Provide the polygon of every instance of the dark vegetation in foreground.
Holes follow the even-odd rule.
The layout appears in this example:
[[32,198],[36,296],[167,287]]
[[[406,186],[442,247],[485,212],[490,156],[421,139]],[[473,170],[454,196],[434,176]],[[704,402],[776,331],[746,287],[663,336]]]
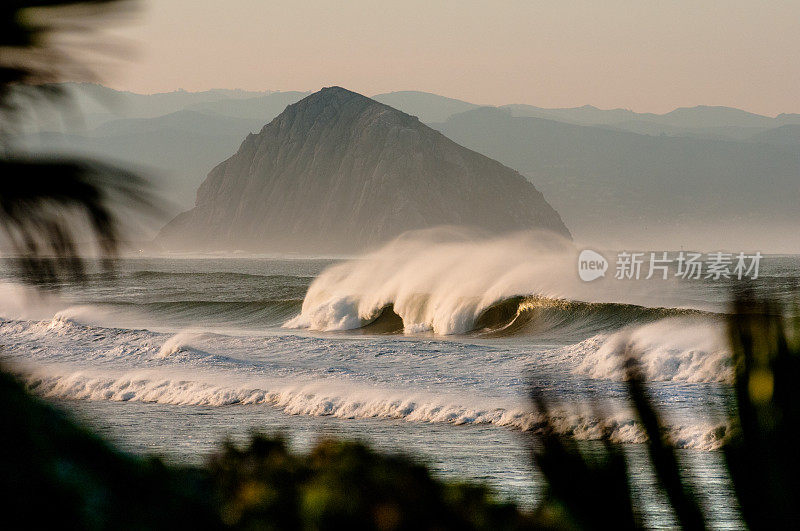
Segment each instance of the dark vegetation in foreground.
[[[547,419],[548,404],[545,395],[534,393],[533,402],[546,419],[531,434],[534,460],[546,480],[543,499],[532,512],[500,500],[484,486],[440,481],[424,466],[399,455],[382,455],[359,443],[324,439],[308,454],[292,453],[282,439],[256,435],[243,448],[227,443],[201,467],[181,467],[121,452],[53,407],[32,396],[6,372],[0,376],[0,488],[3,492],[1,517],[9,527],[48,525],[86,529],[154,529],[182,527],[225,529],[511,529],[556,528],[575,529],[642,528],[642,510],[631,488],[631,478],[622,446],[603,440],[604,451],[585,456],[573,437],[556,433]],[[790,528],[800,517],[800,465],[792,435],[800,419],[800,395],[795,388],[800,374],[800,312],[789,319],[774,304],[740,297],[728,324],[736,374],[730,433],[723,450],[744,521],[751,528]],[[675,450],[652,403],[632,352],[627,355],[629,397],[649,438],[648,448],[652,467],[681,528],[702,529],[708,525],[693,488],[681,474]]]

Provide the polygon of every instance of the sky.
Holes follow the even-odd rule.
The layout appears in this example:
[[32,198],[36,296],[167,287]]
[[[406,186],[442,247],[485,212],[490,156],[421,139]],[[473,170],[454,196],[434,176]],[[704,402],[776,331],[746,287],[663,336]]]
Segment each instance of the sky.
[[525,103],[545,107],[571,107],[589,104],[602,108],[626,108],[641,112],[667,112],[679,106],[724,105],[768,115],[800,110],[800,2],[796,0],[689,0],[518,1],[354,0],[349,2],[236,0],[144,0],[134,18],[111,34],[135,53],[129,59],[103,73],[102,82],[114,88],[144,93],[219,88],[258,90],[313,90],[336,84],[368,95],[399,90],[421,90],[483,104]]

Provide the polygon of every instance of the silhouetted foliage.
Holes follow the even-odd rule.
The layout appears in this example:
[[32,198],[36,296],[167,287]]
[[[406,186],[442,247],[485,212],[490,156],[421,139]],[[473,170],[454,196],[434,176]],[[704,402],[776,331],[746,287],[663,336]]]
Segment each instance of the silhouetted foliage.
[[0,5],[0,111],[13,111],[12,91],[20,84],[38,87],[35,91],[24,91],[29,96],[57,96],[60,92],[58,86],[50,84],[66,77],[92,80],[93,74],[81,61],[53,43],[52,36],[68,32],[85,34],[95,30],[100,17],[118,10],[132,2],[125,0],[4,0]]
[[798,431],[800,424],[800,344],[800,311],[795,310],[789,334],[779,306],[773,303],[748,297],[737,300],[735,314],[728,323],[735,371],[735,392],[738,414],[733,420],[733,433],[724,449],[728,466],[745,521],[751,529],[787,529],[795,527],[800,520],[800,460],[797,455]]
[[77,1],[73,0],[9,1],[0,2],[0,226],[6,237],[5,244],[18,258],[24,280],[40,283],[53,281],[64,275],[81,280],[85,266],[75,240],[84,228],[95,241],[100,256],[111,257],[116,253],[120,239],[117,209],[120,205],[135,208],[151,208],[155,201],[148,194],[144,181],[129,172],[93,161],[23,157],[11,151],[10,141],[14,134],[15,110],[19,99],[51,98],[60,94],[59,85],[47,84],[65,75],[87,77],[91,74],[76,60],[53,44],[52,37],[59,32],[90,32],[98,16],[123,3],[118,0]]
[[[800,461],[796,456],[796,434],[800,419],[800,390],[796,387],[800,377],[800,312],[796,309],[790,319],[776,303],[756,299],[751,292],[738,294],[728,321],[729,337],[735,369],[735,406],[730,420],[731,430],[724,446],[730,476],[747,526],[753,529],[793,528],[800,519]],[[548,407],[540,395],[533,395],[538,409],[545,414],[545,429],[535,435],[542,447],[533,456],[548,482],[546,504],[553,504],[580,528],[596,529],[640,527],[638,503],[631,496],[628,466],[619,447],[604,439],[605,459],[594,459],[581,453],[575,440],[569,435],[558,435],[550,426]],[[683,478],[673,443],[668,438],[661,416],[648,395],[643,375],[636,360],[636,352],[624,351],[619,354],[626,358],[628,392],[634,408],[647,435],[650,460],[660,485],[682,529],[705,529],[707,519],[697,502],[695,491]]]
[[679,523],[683,529],[697,530],[706,528],[705,521],[701,510],[696,501],[697,499],[692,487],[683,480],[680,473],[680,468],[673,444],[666,435],[663,422],[646,391],[644,378],[634,353],[627,352],[626,372],[629,394],[640,421],[648,437],[648,447],[650,459],[660,484],[667,496]]
[[291,454],[282,440],[255,436],[244,450],[229,444],[210,463],[210,471],[217,487],[223,522],[238,529],[516,529],[526,527],[527,521],[513,504],[498,503],[486,488],[476,485],[444,483],[433,478],[427,468],[402,456],[380,455],[363,444],[324,439],[306,456]]
[[67,274],[74,280],[83,280],[83,262],[74,240],[74,230],[86,227],[98,246],[101,256],[108,258],[115,255],[120,237],[118,230],[119,221],[114,209],[124,202],[126,207],[150,208],[153,202],[149,199],[145,183],[135,175],[120,169],[84,160],[0,158],[0,175],[4,176],[0,189],[0,225],[17,257],[23,280],[52,283]]
[[563,527],[587,529],[637,529],[642,527],[638,510],[631,494],[625,457],[619,445],[612,444],[606,433],[602,439],[604,450],[603,455],[590,457],[581,452],[574,437],[558,434],[552,425],[549,412],[550,408],[541,392],[534,390],[532,397],[537,410],[544,416],[543,425],[535,432],[539,445],[533,452],[534,461],[546,479],[545,500],[537,511],[543,520],[550,519],[552,527]]
[[188,468],[168,467],[156,459],[135,458],[120,452],[52,407],[29,395],[6,372],[0,372],[0,471],[0,506],[0,520],[6,529],[29,528],[120,529],[166,528],[169,523],[180,523],[186,527],[211,528],[216,519],[210,494],[211,484],[205,472]]

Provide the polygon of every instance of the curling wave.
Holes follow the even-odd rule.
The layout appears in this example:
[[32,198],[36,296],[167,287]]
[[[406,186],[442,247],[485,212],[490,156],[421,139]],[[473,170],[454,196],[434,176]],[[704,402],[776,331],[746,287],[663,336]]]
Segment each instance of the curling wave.
[[600,331],[618,329],[634,323],[645,323],[669,317],[703,315],[708,314],[697,310],[676,308],[646,307],[632,304],[610,303],[598,303],[530,296],[528,297],[513,297],[499,302],[482,311],[475,320],[474,329],[482,335],[493,337],[520,334],[532,334],[543,335],[556,330],[561,337],[570,337],[576,334],[594,334]]
[[697,310],[655,307],[647,297],[630,295],[628,300],[619,300],[618,286],[582,283],[575,274],[565,276],[565,271],[575,271],[575,253],[570,243],[551,235],[524,233],[489,239],[454,238],[431,229],[406,235],[363,257],[329,267],[312,282],[304,299],[300,314],[284,323],[285,327],[327,331],[360,329],[382,319],[390,312],[402,321],[405,333],[430,332],[439,335],[462,334],[476,332],[493,335],[551,331],[559,328],[585,334],[676,315],[701,313]]

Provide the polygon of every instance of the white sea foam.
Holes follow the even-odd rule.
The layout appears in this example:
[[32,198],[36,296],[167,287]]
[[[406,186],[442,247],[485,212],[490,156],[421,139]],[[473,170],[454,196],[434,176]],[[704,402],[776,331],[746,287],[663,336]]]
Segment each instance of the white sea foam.
[[210,334],[195,332],[185,331],[177,334],[166,340],[159,350],[157,356],[159,358],[166,358],[184,352],[192,352],[206,354],[205,352],[196,346],[199,342],[207,340],[212,336]]
[[652,323],[627,328],[614,333],[597,335],[579,343],[563,349],[565,356],[578,360],[575,373],[595,378],[624,379],[624,352],[629,353],[637,358],[648,379],[658,381],[717,382],[731,383],[733,378],[730,355],[722,323],[715,319],[705,318],[667,318]]
[[[269,405],[292,415],[329,416],[345,419],[377,418],[462,425],[488,424],[526,431],[538,431],[543,425],[541,415],[522,404],[513,408],[489,401],[485,406],[470,404],[475,398],[430,394],[403,390],[357,387],[334,381],[316,382],[244,381],[223,383],[185,375],[154,374],[142,371],[113,375],[81,371],[54,373],[52,367],[46,371],[36,370],[21,373],[22,378],[35,393],[48,398],[148,402],[177,405],[221,406],[240,405]],[[600,439],[606,432],[615,443],[640,443],[646,440],[641,428],[629,413],[620,411],[600,418],[555,408],[550,414],[551,422],[558,433],[568,433],[581,440]],[[671,425],[667,431],[678,447],[711,450],[721,446],[727,429],[721,424],[710,422]]]
[[[496,343],[482,339],[452,341],[439,339],[293,333],[272,330],[263,335],[249,333],[215,334],[137,329],[118,324],[116,310],[102,305],[74,305],[57,297],[29,298],[23,287],[5,285],[12,297],[0,302],[0,337],[3,365],[13,367],[36,392],[48,398],[156,402],[165,404],[218,406],[241,404],[265,404],[290,414],[502,426],[522,430],[538,430],[542,419],[526,405],[524,369],[534,367],[564,380],[557,386],[571,393],[583,382],[568,371],[595,378],[619,378],[621,374],[613,353],[620,344],[632,341],[641,350],[650,378],[679,381],[725,381],[721,350],[707,336],[711,320],[691,319],[668,326],[661,321],[615,333],[604,333],[572,346],[556,349],[516,340]],[[579,282],[569,245],[528,234],[476,241],[465,238],[440,241],[436,230],[397,241],[365,258],[340,264],[323,272],[310,289],[301,314],[291,324],[316,329],[345,329],[361,326],[389,303],[403,319],[406,332],[448,334],[470,331],[485,308],[516,295],[540,295],[534,309],[560,328],[576,315],[597,315],[600,329],[615,329],[623,323],[659,318],[659,311],[572,302],[610,299],[616,302],[625,299]],[[672,436],[680,446],[707,449],[718,447],[722,433],[714,422],[686,418],[670,422]],[[593,414],[562,411],[552,416],[558,430],[586,440],[600,437],[605,425]],[[622,442],[642,442],[643,434],[629,413],[614,410],[608,424],[612,439]],[[557,297],[565,304],[550,304]]]

